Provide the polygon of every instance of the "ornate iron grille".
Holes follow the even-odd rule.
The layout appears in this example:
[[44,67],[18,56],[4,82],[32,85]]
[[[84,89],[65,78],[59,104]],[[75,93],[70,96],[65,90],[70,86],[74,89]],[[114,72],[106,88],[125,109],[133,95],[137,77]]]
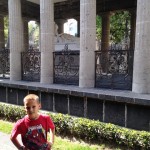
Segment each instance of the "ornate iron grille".
[[59,84],[75,85],[79,85],[79,51],[75,51],[71,50],[68,49],[68,46],[67,43],[62,51],[55,52],[53,53],[54,61],[54,83]]
[[29,81],[38,81],[39,83],[40,79],[40,66],[41,58],[41,54],[38,49],[29,49],[28,51],[24,52],[21,53],[22,67],[22,80]]
[[10,53],[9,49],[4,49],[0,50],[0,78],[10,78]]
[[127,50],[110,50],[108,51],[96,51],[96,74],[95,72],[96,78],[95,83],[95,87],[106,88],[115,89],[130,90],[132,87],[132,80],[133,62],[133,51]]

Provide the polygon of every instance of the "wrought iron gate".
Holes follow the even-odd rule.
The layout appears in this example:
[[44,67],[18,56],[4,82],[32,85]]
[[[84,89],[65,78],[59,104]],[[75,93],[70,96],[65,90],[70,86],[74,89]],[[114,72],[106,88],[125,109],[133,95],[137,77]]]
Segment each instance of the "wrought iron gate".
[[95,83],[95,87],[103,88],[118,89],[127,90],[131,90],[132,86],[132,80],[133,62],[133,50],[109,50],[107,51],[96,51],[96,69],[95,76],[96,74]]
[[29,49],[28,51],[24,52],[21,53],[22,67],[22,80],[29,81],[40,81],[40,66],[41,54],[38,49]]
[[75,85],[79,85],[79,51],[75,51],[71,50],[68,49],[68,46],[67,43],[62,51],[57,51],[53,53],[54,63],[54,83],[61,84]]
[[10,78],[10,53],[9,49],[4,49],[0,50],[0,78]]

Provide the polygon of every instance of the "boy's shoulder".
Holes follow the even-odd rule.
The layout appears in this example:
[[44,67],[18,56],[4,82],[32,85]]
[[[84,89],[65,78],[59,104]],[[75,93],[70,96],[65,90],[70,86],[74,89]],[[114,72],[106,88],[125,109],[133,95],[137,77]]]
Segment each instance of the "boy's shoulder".
[[46,114],[40,114],[41,117],[46,118],[50,118],[50,116]]
[[25,117],[24,117],[20,119],[16,122],[16,125],[21,125],[25,123]]
[[46,114],[40,114],[40,118],[47,121],[51,121],[52,119],[50,115]]
[[24,123],[26,116],[22,117],[24,118],[19,119],[16,123]]

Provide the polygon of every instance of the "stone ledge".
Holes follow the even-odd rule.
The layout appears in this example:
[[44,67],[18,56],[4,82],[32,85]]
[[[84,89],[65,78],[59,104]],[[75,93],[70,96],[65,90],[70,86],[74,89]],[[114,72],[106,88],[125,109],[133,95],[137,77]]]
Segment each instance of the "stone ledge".
[[150,106],[150,94],[142,94],[134,93],[130,91],[114,90],[106,89],[88,88],[81,88],[77,86],[66,85],[48,84],[44,84],[37,82],[16,81],[11,81],[6,79],[2,80],[0,80],[0,86],[12,88],[17,88],[30,90],[37,91],[47,92],[54,93],[58,93],[67,95],[71,95],[81,97],[85,97],[103,100],[108,101],[118,102],[132,104],[148,106]]

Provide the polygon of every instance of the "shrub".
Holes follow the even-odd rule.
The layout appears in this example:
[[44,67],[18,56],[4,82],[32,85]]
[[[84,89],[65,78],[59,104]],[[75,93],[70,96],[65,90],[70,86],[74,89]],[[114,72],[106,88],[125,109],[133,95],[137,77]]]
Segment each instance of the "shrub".
[[22,118],[25,114],[24,108],[22,106],[18,106],[2,103],[0,103],[0,118],[2,118],[9,121],[16,121],[20,118]]

